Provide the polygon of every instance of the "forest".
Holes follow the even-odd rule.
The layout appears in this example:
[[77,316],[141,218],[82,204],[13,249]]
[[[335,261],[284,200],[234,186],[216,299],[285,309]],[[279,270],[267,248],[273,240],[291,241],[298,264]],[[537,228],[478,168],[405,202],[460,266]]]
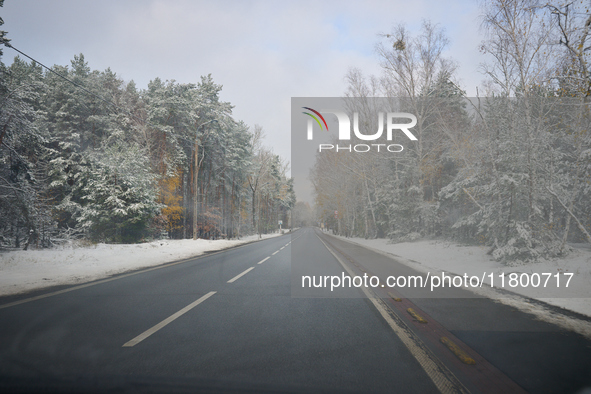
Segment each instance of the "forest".
[[[264,132],[258,125],[252,129],[232,116],[232,104],[220,100],[221,85],[215,83],[211,75],[203,76],[199,83],[182,83],[154,78],[145,89],[138,89],[133,81],[125,82],[112,70],[93,71],[80,53],[67,65],[55,65],[47,69],[37,62],[17,56],[9,67],[0,61],[0,247],[27,248],[45,248],[73,239],[112,243],[132,243],[161,238],[235,238],[250,234],[277,231],[278,220],[288,223],[290,209],[296,203],[292,180],[286,176],[287,163],[263,144]],[[0,44],[10,47],[9,34],[0,30]]]
[[318,153],[310,177],[315,188],[317,217],[321,223],[339,235],[372,238],[386,237],[395,242],[410,241],[425,237],[443,238],[487,246],[490,254],[499,261],[515,264],[566,255],[570,252],[569,242],[591,242],[591,118],[590,107],[591,83],[589,69],[591,13],[584,2],[572,2],[556,5],[529,0],[497,0],[481,4],[482,25],[486,37],[480,48],[483,60],[481,67],[485,80],[476,97],[468,98],[460,86],[456,63],[444,54],[449,43],[444,30],[426,20],[417,33],[400,24],[384,37],[387,43],[377,46],[382,75],[364,75],[363,70],[351,69],[346,78],[348,86],[345,96],[350,110],[359,113],[359,123],[369,134],[377,129],[378,114],[396,109],[417,115],[418,123],[412,130],[417,139],[411,143],[405,138],[405,154],[336,152],[328,151]]

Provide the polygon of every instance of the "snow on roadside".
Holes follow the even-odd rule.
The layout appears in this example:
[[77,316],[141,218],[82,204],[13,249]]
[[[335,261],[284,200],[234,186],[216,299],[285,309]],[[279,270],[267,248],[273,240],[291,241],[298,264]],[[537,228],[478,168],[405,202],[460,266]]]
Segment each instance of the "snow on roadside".
[[[237,240],[161,240],[140,244],[98,244],[87,247],[68,247],[53,249],[1,252],[0,257],[0,295],[16,294],[51,286],[82,283],[108,277],[112,275],[158,265],[169,262],[197,256],[207,252],[215,251],[255,241],[259,238],[257,234]],[[279,233],[262,235],[263,239],[278,236]]]
[[[480,246],[462,246],[452,242],[437,240],[425,240],[392,244],[385,239],[339,238],[351,242],[393,255],[398,261],[422,272],[434,274],[444,272],[451,274],[483,277],[483,273],[494,273],[495,287],[499,286],[499,274],[503,273],[507,274],[514,273],[531,275],[535,273],[565,274],[570,273],[574,274],[568,288],[542,287],[509,287],[506,283],[505,290],[538,300],[591,317],[591,248],[578,248],[564,259],[555,259],[534,264],[508,266],[496,261],[490,256],[486,254],[487,248]],[[542,305],[526,302],[524,298],[507,292],[501,292],[491,287],[467,288],[476,293],[499,301],[535,315],[541,319],[578,332],[591,338],[591,322],[575,319],[567,319]],[[484,283],[490,284],[488,276]],[[561,275],[561,280],[566,278]]]

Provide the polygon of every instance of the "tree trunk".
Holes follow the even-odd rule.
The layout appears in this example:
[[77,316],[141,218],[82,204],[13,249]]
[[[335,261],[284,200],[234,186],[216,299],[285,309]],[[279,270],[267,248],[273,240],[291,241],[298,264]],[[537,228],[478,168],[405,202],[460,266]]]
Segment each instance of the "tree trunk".
[[198,222],[198,183],[199,167],[198,156],[199,144],[196,138],[195,145],[195,156],[194,158],[195,162],[194,175],[194,192],[193,201],[194,205],[193,214],[193,240],[197,240]]

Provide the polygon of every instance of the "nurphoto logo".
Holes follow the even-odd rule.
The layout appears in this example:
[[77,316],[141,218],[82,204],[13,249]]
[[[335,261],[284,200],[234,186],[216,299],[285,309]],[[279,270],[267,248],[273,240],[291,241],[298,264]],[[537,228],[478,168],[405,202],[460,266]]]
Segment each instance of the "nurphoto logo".
[[[351,140],[351,125],[350,118],[345,112],[333,109],[322,109],[319,111],[309,107],[301,107],[310,112],[301,112],[310,117],[307,122],[307,140],[313,140],[313,136],[314,120],[318,125],[320,129],[328,131],[328,125],[325,118],[322,114],[331,114],[337,117],[338,125],[338,139],[341,141]],[[417,139],[409,129],[413,127],[417,124],[417,119],[415,115],[409,113],[389,112],[385,115],[386,121],[386,141],[392,141],[394,131],[399,130],[411,141],[416,141]],[[374,149],[378,152],[382,149],[391,152],[402,152],[404,148],[401,144],[377,144],[360,144],[344,146],[332,144],[319,144],[319,151],[327,150],[364,152],[368,152]],[[372,134],[365,134],[360,131],[359,126],[359,116],[358,112],[353,112],[353,132],[356,138],[363,141],[375,141],[382,137],[384,129],[384,112],[378,112],[378,130]],[[411,121],[404,123],[399,123],[399,119],[406,119]]]

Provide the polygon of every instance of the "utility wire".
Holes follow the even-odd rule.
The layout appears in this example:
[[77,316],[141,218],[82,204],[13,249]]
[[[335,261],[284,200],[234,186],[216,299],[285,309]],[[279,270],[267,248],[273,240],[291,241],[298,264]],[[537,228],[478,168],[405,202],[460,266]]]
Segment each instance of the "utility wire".
[[40,65],[47,70],[70,83],[80,89],[92,96],[114,107],[122,110],[129,113],[133,117],[143,122],[144,120],[134,115],[124,108],[119,106],[111,101],[104,98],[95,93],[92,92],[84,87],[52,69],[46,66],[42,63],[36,60],[13,46],[9,43],[4,43],[4,45],[12,49],[26,57],[32,61]]
[[[68,82],[92,96],[112,106],[125,112],[130,116],[143,123],[145,122],[148,125],[156,129],[161,128],[145,120],[140,118],[132,113],[127,109],[116,104],[111,101],[104,98],[97,94],[92,92],[81,85],[75,82],[63,75],[59,73],[16,48],[9,43],[5,41],[4,45],[12,49],[21,54],[32,61],[38,64],[50,72]],[[221,123],[216,119],[209,121],[202,124],[197,127],[197,132],[200,127],[215,120],[216,122]],[[180,137],[181,139],[186,140],[186,138]]]

